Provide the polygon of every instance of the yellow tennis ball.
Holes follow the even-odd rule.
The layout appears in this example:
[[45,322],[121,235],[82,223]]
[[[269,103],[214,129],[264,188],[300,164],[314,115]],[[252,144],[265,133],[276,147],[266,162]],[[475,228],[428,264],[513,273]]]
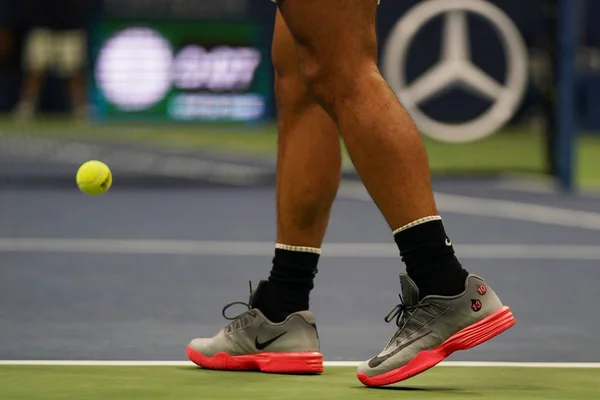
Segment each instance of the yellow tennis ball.
[[90,195],[99,195],[104,193],[111,187],[112,181],[112,173],[107,165],[99,161],[92,160],[81,165],[77,173],[76,179],[78,186],[83,193]]

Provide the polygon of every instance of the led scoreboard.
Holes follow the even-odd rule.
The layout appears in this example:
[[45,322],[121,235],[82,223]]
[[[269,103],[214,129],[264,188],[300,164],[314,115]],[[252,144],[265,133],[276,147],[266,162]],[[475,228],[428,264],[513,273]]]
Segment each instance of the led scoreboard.
[[96,28],[92,36],[92,95],[96,116],[101,119],[122,119],[186,121],[256,121],[265,118],[269,111],[272,89],[271,68],[263,29],[260,25],[232,22],[193,22],[183,21],[136,23],[120,20],[102,22]]

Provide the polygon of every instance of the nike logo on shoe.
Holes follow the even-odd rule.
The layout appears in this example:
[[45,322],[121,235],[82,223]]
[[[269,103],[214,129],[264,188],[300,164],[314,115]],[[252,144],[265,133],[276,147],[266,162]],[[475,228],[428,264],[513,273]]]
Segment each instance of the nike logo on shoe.
[[284,332],[272,338],[271,339],[261,343],[258,339],[258,335],[255,339],[255,346],[257,350],[263,350],[274,343],[276,341],[287,333],[287,331]]
[[448,239],[445,240],[445,245],[449,247],[452,246],[452,242]]
[[377,367],[392,357],[397,354],[405,348],[418,341],[424,338],[433,332],[432,331],[428,331],[416,337],[405,342],[386,355],[380,357],[380,356],[373,357],[368,364],[370,368],[375,368]]

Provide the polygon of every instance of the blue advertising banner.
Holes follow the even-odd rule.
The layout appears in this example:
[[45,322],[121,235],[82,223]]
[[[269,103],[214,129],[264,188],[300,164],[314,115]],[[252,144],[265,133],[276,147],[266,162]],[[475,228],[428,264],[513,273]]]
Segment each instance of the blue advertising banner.
[[[547,48],[551,38],[547,29],[547,0],[407,0],[401,1],[383,0],[379,9],[377,25],[381,69],[389,83],[426,133],[439,139],[458,142],[473,140],[487,135],[523,116],[535,113],[541,94],[542,80],[551,64]],[[177,30],[176,24],[201,24],[211,21],[224,24],[234,22],[260,27],[260,44],[254,41],[251,45],[262,50],[261,68],[270,69],[269,50],[276,7],[270,0],[179,1],[165,0],[104,0],[104,23],[119,21],[137,26],[143,23],[171,23],[169,30]],[[600,48],[600,26],[588,22],[582,30],[582,48]],[[593,67],[593,57],[581,57],[585,74],[581,77],[595,83],[600,66]],[[597,98],[598,85],[581,85],[581,98],[590,101]],[[261,91],[269,92],[264,98],[272,98],[272,82],[264,82],[267,73],[263,71],[255,77],[261,80]],[[600,2],[587,2],[587,19],[600,11]],[[274,117],[276,111],[272,102],[267,101],[261,118]],[[595,108],[583,103],[580,108],[583,122],[591,123],[589,110]],[[112,110],[112,116],[118,115],[113,105],[106,101],[99,110]],[[110,35],[106,34],[99,39],[109,41]],[[97,91],[95,98],[107,98]],[[201,112],[197,119],[204,120]],[[167,113],[165,118],[175,118]]]

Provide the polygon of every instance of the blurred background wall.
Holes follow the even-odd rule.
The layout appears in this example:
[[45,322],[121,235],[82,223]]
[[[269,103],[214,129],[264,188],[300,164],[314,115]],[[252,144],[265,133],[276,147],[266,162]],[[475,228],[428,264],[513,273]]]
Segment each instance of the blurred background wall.
[[[204,25],[210,22],[221,24],[237,22],[253,31],[251,39],[245,36],[243,40],[265,49],[264,57],[268,56],[274,7],[268,0],[213,0],[191,1],[141,0],[0,0],[0,111],[9,112],[17,106],[24,75],[23,59],[25,55],[28,36],[35,29],[45,25],[58,29],[78,28],[84,29],[88,38],[87,56],[92,88],[94,81],[94,62],[100,50],[118,30],[130,26],[144,25],[158,30],[163,35],[184,35],[183,30],[188,30],[190,38],[198,38],[212,25]],[[539,110],[541,93],[540,83],[549,69],[549,46],[552,40],[553,22],[548,0],[496,0],[491,2],[498,6],[514,21],[527,45],[529,70],[531,75],[525,98],[514,121],[530,118]],[[585,10],[580,28],[579,68],[580,76],[578,95],[580,101],[579,116],[583,128],[596,129],[600,128],[600,114],[592,111],[600,107],[600,25],[596,23],[600,13],[600,2],[585,0]],[[470,28],[475,57],[495,75],[501,75],[503,71],[504,53],[498,49],[500,44],[485,23],[476,24]],[[67,112],[69,104],[61,75],[50,70],[41,95],[39,110],[43,112]],[[434,52],[418,50],[439,45],[440,21],[435,22],[420,35],[411,54],[408,70],[417,70],[430,61]],[[379,16],[379,41],[383,46],[394,24],[409,9],[420,1],[417,0],[383,2]],[[474,99],[464,97],[431,105],[432,113],[441,118],[462,118],[473,114],[483,106]],[[215,42],[230,42],[234,26],[215,37]],[[272,87],[266,78],[261,91],[270,92]],[[272,117],[274,111],[271,102],[266,116]],[[268,60],[263,60],[265,70],[269,70]],[[90,100],[94,100],[95,93],[91,91]],[[198,27],[189,29],[190,22]]]
[[[0,111],[10,118],[29,119],[42,115],[71,116],[96,123],[110,121],[188,123],[272,123],[276,116],[273,98],[272,69],[269,56],[275,6],[267,0],[0,0]],[[535,155],[520,154],[517,158],[542,157],[543,161],[529,169],[526,162],[516,162],[513,169],[558,174],[557,147],[557,66],[566,55],[559,50],[559,0],[481,0],[497,6],[514,27],[525,48],[523,53],[508,51],[502,29],[485,17],[469,14],[467,38],[472,62],[500,85],[510,86],[511,64],[524,59],[523,83],[507,89],[515,104],[500,112],[508,120],[489,129],[483,121],[468,128],[481,137],[509,135],[519,138],[536,134]],[[440,59],[446,37],[443,13],[422,23],[414,37],[394,36],[394,28],[417,6],[434,1],[382,1],[378,18],[381,64],[389,81],[395,82],[401,70],[406,84],[414,82]],[[576,61],[576,83],[573,103],[578,131],[592,137],[600,128],[600,54],[600,2],[593,0],[570,1],[577,4]],[[488,98],[458,86],[441,92],[419,104],[419,109],[432,120],[447,124],[476,120],[492,108],[497,99]],[[439,142],[480,142],[460,139],[462,132],[448,134],[430,145],[435,153]],[[518,141],[492,144],[499,152],[522,147]],[[402,63],[392,54],[404,42],[408,42]],[[446,154],[453,150],[445,146],[439,154]],[[399,84],[390,83],[396,91]],[[474,169],[485,170],[486,165]]]

